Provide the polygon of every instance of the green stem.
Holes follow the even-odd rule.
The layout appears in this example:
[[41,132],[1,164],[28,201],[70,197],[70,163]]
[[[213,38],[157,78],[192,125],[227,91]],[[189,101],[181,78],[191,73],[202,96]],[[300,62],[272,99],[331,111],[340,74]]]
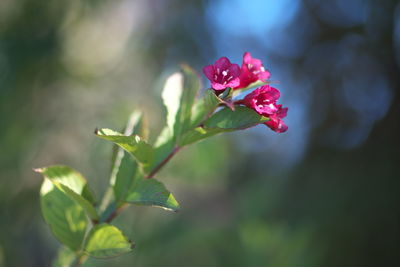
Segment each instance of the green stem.
[[114,210],[104,221],[105,223],[109,223],[115,218],[123,211],[128,207],[129,203],[123,203],[123,204]]
[[87,255],[82,253],[81,251],[77,256],[75,261],[72,263],[71,267],[77,267],[84,263],[87,259],[88,257]]
[[[154,168],[151,172],[146,178],[150,179],[154,177],[154,176],[165,164],[169,162],[174,155],[182,148],[178,146],[176,146],[170,154]],[[105,223],[109,223],[113,220],[119,215],[128,207],[129,203],[124,203],[121,205],[112,212],[104,221]]]
[[111,185],[110,186],[105,193],[103,198],[99,207],[99,212],[102,213],[106,210],[111,201],[113,197],[113,189]]
[[153,178],[156,173],[167,163],[171,160],[171,158],[182,148],[178,146],[176,146],[170,154],[154,168],[146,178],[149,179]]

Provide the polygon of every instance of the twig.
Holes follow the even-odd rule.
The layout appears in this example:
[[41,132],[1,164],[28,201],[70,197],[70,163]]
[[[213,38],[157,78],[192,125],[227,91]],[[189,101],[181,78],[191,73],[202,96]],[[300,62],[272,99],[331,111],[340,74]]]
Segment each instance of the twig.
[[124,210],[128,207],[128,203],[123,203],[120,207],[116,209],[109,215],[107,219],[104,220],[105,223],[109,223],[116,217]]
[[178,146],[173,149],[173,150],[168,156],[155,167],[146,178],[149,179],[153,178],[156,173],[167,163],[168,163],[171,158],[182,148]]

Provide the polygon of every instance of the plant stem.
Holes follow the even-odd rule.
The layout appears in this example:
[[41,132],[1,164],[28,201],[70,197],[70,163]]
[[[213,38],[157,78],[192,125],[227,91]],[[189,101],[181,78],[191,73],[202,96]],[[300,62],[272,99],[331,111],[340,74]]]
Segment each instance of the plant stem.
[[149,179],[153,178],[156,173],[167,163],[168,163],[171,158],[182,148],[178,146],[176,146],[170,154],[154,168],[146,178]]
[[84,263],[87,260],[88,256],[82,253],[79,253],[76,258],[74,262],[72,263],[71,267],[77,267]]
[[[151,172],[146,178],[148,179],[153,178],[156,173],[167,163],[171,160],[171,158],[182,148],[178,146],[176,146],[170,154],[154,168]],[[128,207],[129,203],[123,203],[123,204],[112,212],[104,221],[105,223],[109,223],[114,219],[123,211]]]
[[107,219],[104,220],[105,223],[109,223],[116,217],[124,210],[128,207],[129,203],[123,203],[121,206],[116,209],[109,215]]

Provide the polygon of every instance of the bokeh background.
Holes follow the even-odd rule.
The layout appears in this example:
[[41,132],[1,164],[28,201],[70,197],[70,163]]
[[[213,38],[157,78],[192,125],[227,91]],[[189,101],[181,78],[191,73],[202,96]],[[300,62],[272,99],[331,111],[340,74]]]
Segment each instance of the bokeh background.
[[100,197],[105,190],[110,170],[111,145],[93,136],[94,127],[122,128],[130,112],[139,107],[148,115],[153,134],[162,128],[165,111],[161,102],[160,92],[166,76],[176,69],[180,62],[187,62],[198,70],[225,55],[239,64],[245,50],[263,60],[282,93],[281,103],[289,107],[287,133],[277,134],[262,126],[233,134],[219,136],[185,149],[158,175],[181,203],[182,211],[175,214],[156,208],[132,207],[115,221],[137,245],[133,253],[107,261],[89,260],[85,266],[268,266],[276,267],[398,266],[400,246],[400,70],[400,4],[395,0],[127,0],[47,1],[31,0],[0,0],[0,266],[49,266],[59,246],[41,217],[38,193],[42,179],[31,168],[55,164],[68,164],[85,175]]

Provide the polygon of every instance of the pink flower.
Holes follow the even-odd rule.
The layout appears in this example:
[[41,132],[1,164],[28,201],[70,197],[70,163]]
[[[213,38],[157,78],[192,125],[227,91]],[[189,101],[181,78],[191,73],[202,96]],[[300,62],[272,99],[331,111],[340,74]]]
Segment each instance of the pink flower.
[[249,52],[245,52],[243,56],[243,61],[241,69],[240,79],[240,83],[238,87],[234,88],[237,89],[244,88],[253,83],[259,80],[264,82],[269,79],[271,75],[269,71],[265,69],[260,59],[252,58],[250,53]]
[[280,133],[286,132],[288,130],[288,126],[284,123],[282,119],[286,117],[288,109],[289,108],[282,108],[282,105],[277,105],[278,107],[278,111],[274,114],[270,116],[269,115],[270,120],[264,123],[267,126],[274,131]]
[[253,109],[261,115],[271,115],[277,112],[278,110],[276,103],[280,96],[280,91],[268,85],[265,85],[258,88],[249,94],[243,99],[243,103],[248,107]]
[[258,88],[249,94],[242,100],[236,103],[247,105],[246,106],[254,110],[259,114],[269,118],[270,120],[265,123],[268,127],[277,132],[280,133],[287,131],[288,128],[285,124],[282,119],[286,117],[288,108],[282,108],[282,105],[279,105],[276,103],[280,97],[280,92],[279,90],[268,85],[265,85]]
[[204,66],[203,71],[207,78],[210,80],[212,88],[216,90],[224,90],[229,87],[237,87],[240,82],[239,77],[240,73],[240,69],[239,65],[231,63],[229,59],[225,57],[221,57],[212,65]]

